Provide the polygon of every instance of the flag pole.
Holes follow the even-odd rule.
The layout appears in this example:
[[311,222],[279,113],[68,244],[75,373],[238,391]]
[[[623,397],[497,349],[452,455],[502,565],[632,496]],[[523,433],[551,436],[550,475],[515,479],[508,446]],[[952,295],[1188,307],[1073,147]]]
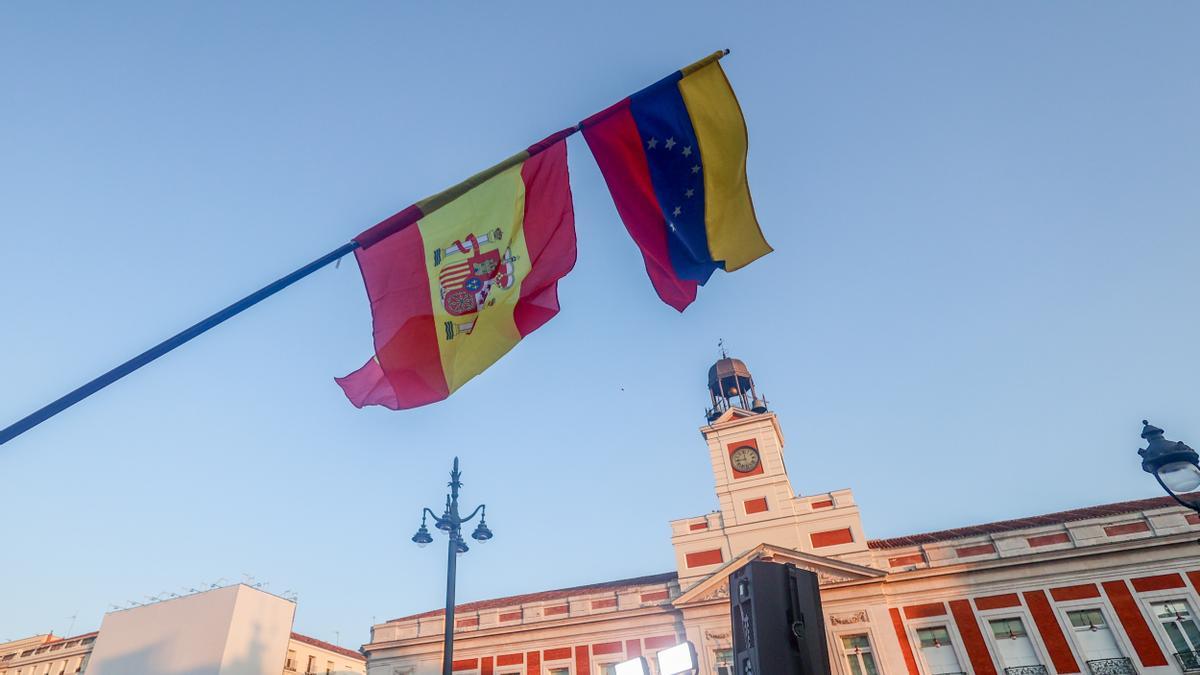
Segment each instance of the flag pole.
[[85,384],[0,431],[0,446],[39,424],[200,335],[323,267],[360,248],[364,250],[440,208],[465,192],[579,131],[581,126],[577,125],[557,132],[549,137],[445,190],[406,208],[356,236],[353,240],[234,303]]
[[355,241],[351,241],[256,291],[114,368],[0,431],[0,446],[35,426],[160,357],[318,270],[330,264],[361,246]]
[[[486,180],[582,130],[582,122],[558,132],[516,154],[452,187],[404,209],[359,235],[353,240],[243,298],[105,373],[7,427],[0,430],[0,446],[55,415],[164,355],[307,276],[359,248],[366,248],[413,223]],[[686,67],[681,72],[686,75],[729,54],[730,49],[722,49]]]

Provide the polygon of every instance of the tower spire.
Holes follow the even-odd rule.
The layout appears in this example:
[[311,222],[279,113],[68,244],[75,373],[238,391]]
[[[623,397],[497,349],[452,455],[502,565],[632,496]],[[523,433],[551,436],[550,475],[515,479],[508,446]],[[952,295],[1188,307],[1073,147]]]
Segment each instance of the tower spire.
[[741,360],[729,357],[723,339],[717,342],[722,356],[710,369],[708,375],[708,387],[712,407],[706,411],[706,417],[710,422],[718,418],[728,409],[735,408],[755,413],[763,413],[768,410],[766,399],[759,397],[752,377],[748,368]]

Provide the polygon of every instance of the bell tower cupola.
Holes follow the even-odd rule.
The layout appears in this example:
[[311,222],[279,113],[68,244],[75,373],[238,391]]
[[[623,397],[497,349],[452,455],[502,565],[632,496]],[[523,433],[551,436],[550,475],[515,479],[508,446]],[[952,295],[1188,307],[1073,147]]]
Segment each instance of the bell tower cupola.
[[721,341],[721,358],[708,371],[708,386],[712,407],[706,411],[706,417],[710,422],[715,420],[730,408],[736,408],[755,413],[764,413],[768,410],[766,400],[758,395],[749,369],[741,360],[729,357]]

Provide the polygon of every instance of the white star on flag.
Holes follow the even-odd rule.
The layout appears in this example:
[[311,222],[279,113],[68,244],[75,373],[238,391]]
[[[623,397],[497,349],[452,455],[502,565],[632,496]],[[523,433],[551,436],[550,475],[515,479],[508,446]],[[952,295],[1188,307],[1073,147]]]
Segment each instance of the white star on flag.
[[673,232],[677,232],[676,227],[673,222],[668,221],[668,223],[669,229]]
[[690,171],[694,174],[699,173],[701,167],[698,165],[694,165]]
[[681,208],[677,206],[678,207],[675,207],[673,211],[673,215],[677,217],[681,214]]
[[652,137],[647,143],[648,149],[654,149],[657,145],[658,142],[657,139]]
[[676,142],[672,137],[667,139],[665,146],[666,149],[668,150],[672,149],[675,144],[676,146]]
[[691,146],[685,146],[683,150],[682,151],[683,156],[687,157],[691,155],[692,151]]
[[685,192],[685,197],[687,198],[691,198],[694,194],[694,189],[688,188]]

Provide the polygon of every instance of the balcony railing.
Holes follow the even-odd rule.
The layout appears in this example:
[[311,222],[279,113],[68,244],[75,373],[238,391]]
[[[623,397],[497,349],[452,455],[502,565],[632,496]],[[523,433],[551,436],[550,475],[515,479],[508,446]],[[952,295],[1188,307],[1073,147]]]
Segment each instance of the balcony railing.
[[1122,657],[1120,658],[1114,658],[1091,660],[1087,660],[1087,665],[1092,675],[1137,675],[1137,672],[1133,666],[1129,658]]
[[1195,672],[1200,671],[1200,654],[1193,651],[1185,651],[1173,654],[1184,672]]
[[1042,665],[1025,665],[1021,666],[1008,667],[1004,669],[1005,675],[1049,675],[1046,666]]

